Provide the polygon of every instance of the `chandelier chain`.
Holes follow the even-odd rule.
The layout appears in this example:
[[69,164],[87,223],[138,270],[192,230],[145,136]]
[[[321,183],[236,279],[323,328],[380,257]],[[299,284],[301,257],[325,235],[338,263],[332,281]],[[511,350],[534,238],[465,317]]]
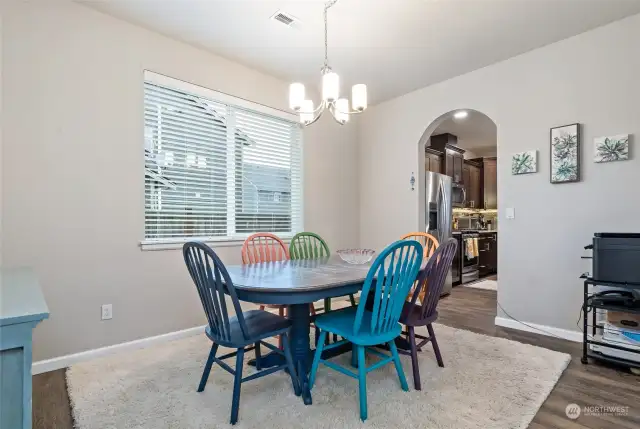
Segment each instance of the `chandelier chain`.
[[327,19],[328,13],[328,9],[337,3],[338,0],[333,0],[325,3],[324,14],[324,43],[325,53],[324,66],[323,71],[325,71],[329,68],[328,63],[328,17]]

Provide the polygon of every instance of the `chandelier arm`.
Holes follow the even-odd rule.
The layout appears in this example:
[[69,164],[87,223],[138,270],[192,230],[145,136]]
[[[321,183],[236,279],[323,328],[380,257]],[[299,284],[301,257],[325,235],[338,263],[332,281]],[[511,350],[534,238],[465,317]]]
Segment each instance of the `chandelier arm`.
[[322,110],[324,110],[326,101],[325,100],[321,100],[323,101],[318,105],[318,107],[311,111],[304,111],[300,110],[296,111],[297,113],[302,114],[314,114],[314,115],[318,112]]
[[308,126],[316,122],[322,115],[324,111],[324,109],[323,109],[316,115],[314,117],[310,122],[306,123],[303,124],[306,126]]

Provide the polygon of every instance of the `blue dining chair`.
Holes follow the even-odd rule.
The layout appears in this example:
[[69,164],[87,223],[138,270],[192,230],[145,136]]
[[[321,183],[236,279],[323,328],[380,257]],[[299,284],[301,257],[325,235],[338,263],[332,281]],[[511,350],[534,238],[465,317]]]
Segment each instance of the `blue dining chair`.
[[[357,307],[350,307],[321,315],[316,318],[315,324],[321,331],[313,361],[309,383],[312,388],[320,363],[359,380],[360,418],[364,421],[367,417],[366,374],[391,362],[395,365],[402,389],[408,391],[408,386],[399,357],[395,340],[402,332],[402,327],[398,321],[407,296],[418,274],[422,261],[423,249],[420,243],[414,240],[402,240],[392,244],[380,253],[369,270],[362,289],[361,296],[369,298],[361,299]],[[352,342],[354,352],[357,356],[357,374],[342,366],[321,358],[323,350],[329,350]],[[367,368],[365,361],[365,351],[384,358]],[[339,334],[344,340],[325,346],[328,333]],[[387,344],[391,352],[391,357],[372,346]],[[371,306],[372,310],[367,310],[367,301]],[[370,295],[371,287],[375,288]]]
[[[203,243],[197,242],[188,242],[183,247],[183,256],[189,272],[197,288],[208,322],[205,333],[213,343],[197,391],[202,392],[205,388],[212,366],[214,362],[234,376],[234,385],[230,423],[235,424],[238,419],[241,383],[256,379],[286,368],[290,374],[295,394],[299,397],[301,393],[290,350],[289,336],[292,322],[285,318],[263,310],[242,311],[234,286],[223,263],[212,249]],[[260,353],[259,345],[263,345],[275,352],[284,355],[286,364],[257,372],[243,378],[242,374],[244,355],[246,351],[256,350],[256,366],[259,370]],[[263,341],[265,338],[283,336],[283,350]],[[236,349],[236,351],[218,357],[216,354],[219,346]],[[231,298],[235,315],[230,318],[225,293]],[[236,360],[235,371],[223,360],[235,356]]]

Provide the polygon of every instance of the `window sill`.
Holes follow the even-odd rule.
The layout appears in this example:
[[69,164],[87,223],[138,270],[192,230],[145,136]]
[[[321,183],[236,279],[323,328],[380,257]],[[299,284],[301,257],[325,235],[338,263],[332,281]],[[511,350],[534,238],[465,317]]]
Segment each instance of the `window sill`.
[[[142,251],[152,251],[169,250],[182,249],[185,243],[191,241],[198,241],[203,242],[212,248],[227,247],[241,247],[245,240],[245,238],[213,240],[204,240],[195,238],[190,240],[160,241],[162,242],[144,240],[140,242],[140,247]],[[283,236],[279,236],[285,243],[289,243],[293,235],[285,235]]]

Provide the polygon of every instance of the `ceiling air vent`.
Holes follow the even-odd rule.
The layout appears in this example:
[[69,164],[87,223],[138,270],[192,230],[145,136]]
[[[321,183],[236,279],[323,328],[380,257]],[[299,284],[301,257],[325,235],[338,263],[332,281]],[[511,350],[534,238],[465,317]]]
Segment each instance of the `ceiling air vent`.
[[275,14],[271,16],[271,19],[281,23],[289,27],[293,26],[293,24],[297,21],[298,21],[295,17],[285,12],[279,10]]

